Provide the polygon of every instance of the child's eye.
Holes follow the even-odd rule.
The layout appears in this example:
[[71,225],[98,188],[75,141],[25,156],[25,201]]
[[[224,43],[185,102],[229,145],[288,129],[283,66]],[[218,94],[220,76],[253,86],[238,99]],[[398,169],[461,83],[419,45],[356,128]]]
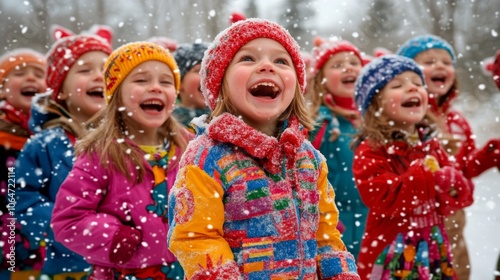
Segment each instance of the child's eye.
[[79,70],[78,69],[78,73],[87,73],[91,71],[89,68],[83,68]]
[[142,83],[147,82],[147,80],[143,78],[138,78],[133,81],[136,83]]
[[241,57],[240,61],[247,61],[251,62],[249,61],[254,61],[254,60],[251,56],[247,55]]
[[162,80],[164,81],[160,81],[160,83],[165,85],[169,85],[173,84],[173,82],[169,80]]
[[344,66],[343,63],[335,63],[337,64],[333,64],[332,67],[332,68],[337,69],[339,69],[343,67]]
[[279,64],[288,65],[289,65],[289,61],[287,59],[283,58],[279,58],[278,60],[277,58],[275,62]]

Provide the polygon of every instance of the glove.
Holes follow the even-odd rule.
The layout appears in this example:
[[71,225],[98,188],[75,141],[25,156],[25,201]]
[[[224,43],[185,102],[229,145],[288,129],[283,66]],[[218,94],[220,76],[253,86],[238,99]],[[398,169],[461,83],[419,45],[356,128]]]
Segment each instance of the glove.
[[473,153],[468,156],[466,163],[466,167],[463,169],[465,174],[468,178],[472,178],[478,176],[483,172],[487,170],[492,167],[496,167],[500,172],[500,139],[492,139],[487,142],[482,148],[477,150]]
[[458,210],[463,208],[472,204],[473,200],[473,191],[471,182],[464,177],[461,172],[454,168],[449,166],[445,166],[434,173],[435,185],[437,196],[437,200],[439,204],[437,211],[446,216],[451,214]]
[[339,220],[337,224],[336,228],[342,235],[345,232],[346,228],[344,224]]
[[110,253],[109,257],[111,262],[115,264],[123,264],[129,261],[132,257],[137,249],[139,245],[142,240],[142,233],[138,229],[128,226],[122,225],[117,231],[112,239]]

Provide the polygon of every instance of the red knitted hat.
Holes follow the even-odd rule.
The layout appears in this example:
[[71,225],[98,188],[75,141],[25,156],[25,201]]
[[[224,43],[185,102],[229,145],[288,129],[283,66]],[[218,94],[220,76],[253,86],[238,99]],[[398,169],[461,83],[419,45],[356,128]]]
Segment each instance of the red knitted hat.
[[268,38],[279,42],[287,51],[291,57],[296,71],[298,82],[300,86],[300,91],[304,92],[306,83],[305,78],[305,67],[299,47],[297,43],[286,29],[276,23],[267,20],[254,18],[250,18],[235,23],[218,34],[205,53],[201,66],[201,88],[205,97],[206,103],[212,110],[215,108],[218,98],[225,72],[232,59],[241,47],[251,41],[258,38]]
[[229,23],[232,24],[246,19],[246,16],[244,14],[236,12],[234,12],[230,15],[229,19]]
[[481,62],[483,73],[492,76],[495,83],[498,88],[500,89],[500,51],[499,49],[493,57],[489,57],[485,59]]
[[52,36],[55,41],[51,47],[47,54],[47,72],[46,81],[47,87],[53,90],[52,94],[52,98],[57,101],[57,97],[68,72],[75,62],[84,54],[91,51],[101,51],[109,55],[112,51],[111,44],[112,35],[110,29],[103,26],[96,26],[91,29],[93,33],[83,33],[79,35],[75,35],[69,30],[56,25],[52,27]]
[[328,61],[330,57],[340,52],[351,52],[359,58],[364,66],[365,60],[362,56],[358,48],[351,43],[347,41],[343,40],[334,40],[330,39],[325,41],[321,38],[317,37],[314,42],[315,46],[312,51],[313,52],[314,66],[314,74],[318,73],[326,62]]

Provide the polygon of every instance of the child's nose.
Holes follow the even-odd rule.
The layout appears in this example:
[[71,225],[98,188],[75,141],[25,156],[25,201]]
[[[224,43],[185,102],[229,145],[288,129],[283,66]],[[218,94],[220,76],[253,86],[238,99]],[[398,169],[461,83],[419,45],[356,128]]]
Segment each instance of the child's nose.
[[275,72],[274,66],[273,65],[271,61],[267,59],[263,59],[259,66],[259,72]]

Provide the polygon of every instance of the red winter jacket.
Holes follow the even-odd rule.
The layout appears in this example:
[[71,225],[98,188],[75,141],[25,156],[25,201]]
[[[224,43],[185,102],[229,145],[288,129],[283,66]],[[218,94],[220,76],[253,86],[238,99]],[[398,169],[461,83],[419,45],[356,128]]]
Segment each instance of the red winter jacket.
[[[385,146],[373,148],[365,140],[356,148],[353,166],[353,172],[359,192],[363,201],[369,209],[364,237],[361,244],[361,248],[358,258],[358,272],[362,279],[369,279],[375,260],[385,247],[393,241],[398,233],[405,233],[412,231],[418,236],[428,240],[430,231],[433,226],[438,226],[444,233],[442,207],[438,203],[438,194],[435,188],[435,182],[434,175],[424,167],[423,160],[426,155],[431,155],[435,157],[441,167],[450,165],[448,155],[435,138],[427,142],[413,147],[402,141],[395,141]],[[448,239],[444,243],[449,247]],[[448,249],[448,259],[450,258]]]

